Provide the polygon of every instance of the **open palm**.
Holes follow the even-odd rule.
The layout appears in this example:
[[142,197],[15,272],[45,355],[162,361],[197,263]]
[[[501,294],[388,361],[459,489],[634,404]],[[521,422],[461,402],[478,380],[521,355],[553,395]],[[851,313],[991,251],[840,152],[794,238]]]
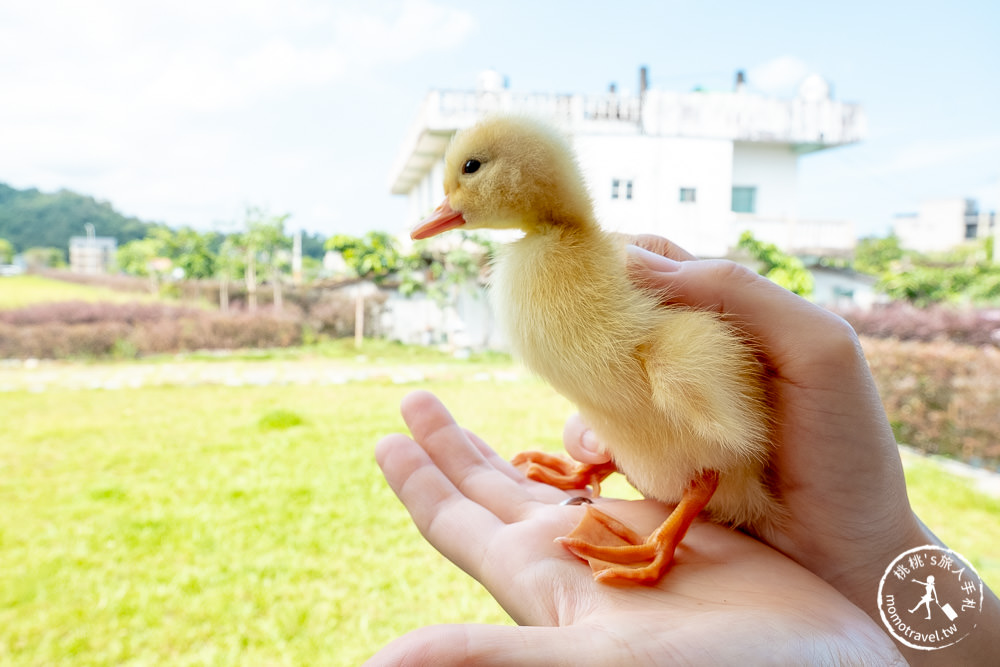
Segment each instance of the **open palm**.
[[[885,635],[866,615],[822,580],[777,551],[740,532],[697,521],[676,553],[676,560],[667,576],[655,587],[595,584],[589,567],[553,541],[573,529],[584,508],[559,504],[573,495],[527,479],[479,439],[459,427],[436,397],[419,391],[406,398],[401,410],[414,438],[395,434],[380,442],[375,455],[389,483],[405,505],[425,538],[454,563],[481,582],[521,627],[469,625],[427,627],[398,639],[373,658],[370,664],[559,664],[753,661],[887,664],[901,659]],[[661,524],[671,509],[657,502],[596,499],[603,509],[641,532]]]

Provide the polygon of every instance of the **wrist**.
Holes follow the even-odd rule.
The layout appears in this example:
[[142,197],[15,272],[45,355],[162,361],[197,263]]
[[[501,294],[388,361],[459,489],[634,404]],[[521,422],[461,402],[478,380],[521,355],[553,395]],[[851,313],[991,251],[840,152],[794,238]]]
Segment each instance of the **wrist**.
[[[873,619],[882,631],[889,635],[900,652],[911,665],[977,664],[1000,653],[1000,601],[978,577],[965,563],[959,563],[960,557],[949,550],[919,518],[911,512],[912,520],[889,541],[868,553],[866,563],[857,563],[853,572],[842,572],[839,581],[831,581],[848,599]],[[928,581],[937,584],[933,592],[927,586]],[[962,584],[970,587],[963,593]],[[930,600],[922,607],[924,597]],[[923,616],[925,610],[931,620]]]
[[884,534],[884,538],[867,545],[865,549],[858,549],[858,557],[830,576],[827,580],[857,606],[870,616],[879,620],[878,597],[879,583],[891,563],[902,554],[912,549],[928,545],[943,546],[941,542],[911,510],[905,520],[901,521],[897,529]]

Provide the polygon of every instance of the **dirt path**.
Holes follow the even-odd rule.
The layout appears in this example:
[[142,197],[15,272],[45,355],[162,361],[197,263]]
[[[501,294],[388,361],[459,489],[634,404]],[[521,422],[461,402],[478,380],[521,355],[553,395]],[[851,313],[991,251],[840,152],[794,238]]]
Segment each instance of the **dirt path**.
[[418,382],[430,379],[465,378],[484,381],[511,381],[522,377],[522,372],[514,368],[456,364],[395,364],[369,363],[363,360],[298,359],[294,360],[182,360],[141,363],[92,363],[30,360],[26,361],[12,360],[0,361],[0,391],[43,391],[55,389],[88,390],[115,390],[155,386],[187,386],[210,385],[241,386],[299,385],[331,385],[368,381],[386,381],[400,384]]

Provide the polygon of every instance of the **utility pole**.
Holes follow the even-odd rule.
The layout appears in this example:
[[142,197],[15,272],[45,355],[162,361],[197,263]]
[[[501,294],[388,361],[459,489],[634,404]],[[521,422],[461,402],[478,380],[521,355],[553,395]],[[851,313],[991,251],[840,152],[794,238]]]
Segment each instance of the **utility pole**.
[[294,235],[293,240],[292,263],[292,272],[293,284],[297,286],[302,284],[302,231],[298,230]]

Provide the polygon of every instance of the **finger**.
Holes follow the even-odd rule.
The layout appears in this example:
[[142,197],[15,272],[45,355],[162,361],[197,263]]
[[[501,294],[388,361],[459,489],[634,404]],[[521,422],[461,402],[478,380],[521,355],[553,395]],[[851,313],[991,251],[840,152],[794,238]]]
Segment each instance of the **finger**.
[[462,494],[493,512],[505,522],[512,523],[521,520],[540,502],[552,502],[545,500],[546,491],[539,486],[522,484],[496,468],[467,436],[465,431],[459,427],[440,401],[429,392],[417,391],[404,398],[401,410],[414,438],[440,470]]
[[[549,559],[577,564],[570,554],[553,541],[555,537],[568,532],[581,515],[582,507],[558,507],[553,501],[544,516],[532,515],[516,528],[511,528],[496,511],[505,509],[509,496],[490,497],[486,506],[465,496],[440,469],[420,444],[403,435],[395,434],[385,438],[376,445],[376,458],[387,480],[410,514],[415,525],[427,541],[452,562],[475,579],[479,580],[510,613],[538,608],[537,600],[519,595],[512,583],[514,577]],[[568,497],[563,491],[522,479],[524,483],[542,487],[560,499]],[[590,582],[589,570],[578,575]],[[538,623],[537,614],[526,617]]]
[[587,464],[598,464],[605,463],[611,460],[594,432],[588,427],[579,414],[574,414],[567,421],[564,427],[563,438],[564,447],[574,460]]
[[477,435],[465,428],[465,434],[474,445],[487,462],[500,472],[506,475],[512,480],[518,483],[523,483],[526,479],[524,474],[511,464],[509,460],[505,459]]
[[644,267],[639,279],[658,288],[671,295],[670,302],[722,313],[762,344],[774,362],[807,356],[803,349],[842,353],[844,340],[850,343],[856,339],[853,330],[842,318],[811,303],[741,265],[723,260],[710,260],[674,262],[634,246],[629,251],[633,266],[640,264]]
[[644,249],[655,254],[677,261],[686,261],[698,259],[693,255],[678,245],[667,239],[656,235],[646,234],[642,234],[629,237],[629,243]]
[[445,556],[465,571],[475,576],[474,568],[483,561],[483,551],[504,524],[499,518],[486,508],[464,497],[417,443],[403,435],[395,434],[382,439],[376,446],[376,460],[390,486],[410,514],[415,525],[424,537]]
[[[556,504],[578,495],[580,490],[575,490],[571,493],[545,483],[537,482],[526,477],[525,473],[516,467],[508,460],[502,457],[486,443],[473,432],[465,430],[466,435],[491,465],[498,471],[506,475],[516,483],[529,487],[531,496],[536,500],[545,504]],[[609,457],[599,462],[609,461]]]
[[593,664],[596,655],[603,664],[615,664],[628,658],[629,651],[606,636],[585,625],[562,627],[529,627],[478,625],[430,625],[411,632],[391,642],[364,664],[374,667],[430,665],[469,665],[499,666],[503,665],[536,666],[559,664]]
[[[532,498],[544,504],[555,505],[582,494],[580,490],[565,491],[549,484],[530,479],[526,476],[524,471],[517,468],[508,460],[504,459],[479,437],[470,431],[466,431],[466,434],[487,460],[498,471],[506,475],[514,482],[528,487]],[[610,460],[609,456],[605,461]],[[589,491],[585,492],[589,495]]]

